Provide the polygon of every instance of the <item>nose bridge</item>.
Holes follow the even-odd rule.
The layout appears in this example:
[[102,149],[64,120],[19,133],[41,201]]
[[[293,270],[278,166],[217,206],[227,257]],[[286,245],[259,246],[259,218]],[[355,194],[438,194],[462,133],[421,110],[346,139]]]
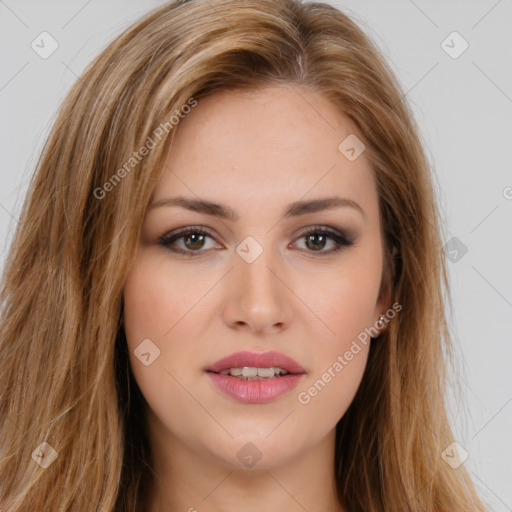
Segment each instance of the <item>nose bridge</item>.
[[230,273],[230,289],[228,295],[227,321],[232,324],[247,324],[254,330],[263,330],[287,323],[288,319],[287,311],[288,307],[286,293],[286,288],[277,276],[281,267],[276,251],[269,247],[264,247],[263,243],[249,237],[237,246],[234,272]]
[[[263,243],[258,243],[257,247],[253,241],[250,240],[242,243],[237,249],[238,259],[236,265],[242,291],[254,300],[263,301],[276,301],[276,296],[279,292],[279,283],[275,276],[275,268],[278,266],[274,252],[271,247],[263,247]],[[248,254],[242,251],[249,248]]]

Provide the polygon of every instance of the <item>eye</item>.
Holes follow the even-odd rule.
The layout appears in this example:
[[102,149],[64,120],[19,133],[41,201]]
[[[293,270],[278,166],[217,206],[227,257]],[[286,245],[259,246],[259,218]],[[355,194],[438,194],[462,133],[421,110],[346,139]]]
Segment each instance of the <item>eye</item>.
[[[188,256],[197,256],[215,247],[207,247],[207,239],[215,240],[209,231],[200,226],[196,227],[192,226],[176,231],[165,234],[157,242],[174,253],[182,254]],[[315,226],[302,233],[298,240],[305,240],[306,251],[321,256],[335,253],[345,247],[349,247],[354,245],[354,241],[350,239],[344,234],[332,228]],[[330,241],[334,247],[329,250],[324,250]]]
[[[158,243],[167,248],[173,252],[190,256],[197,255],[193,253],[203,253],[205,248],[206,240],[209,238],[213,240],[213,238],[208,231],[201,227],[188,227],[184,229],[166,234],[159,239]],[[181,247],[177,246],[177,242],[184,242]]]
[[[354,241],[346,237],[345,234],[333,229],[324,227],[312,227],[302,234],[298,240],[305,240],[305,245],[308,251],[311,252],[319,253],[319,255],[330,254],[340,251],[343,247],[349,247],[354,245]],[[322,250],[327,246],[329,241],[335,246],[330,250]]]

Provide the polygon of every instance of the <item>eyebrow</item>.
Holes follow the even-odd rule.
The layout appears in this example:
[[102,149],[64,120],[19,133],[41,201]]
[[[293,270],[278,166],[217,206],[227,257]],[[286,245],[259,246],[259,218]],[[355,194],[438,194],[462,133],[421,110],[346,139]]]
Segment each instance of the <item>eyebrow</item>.
[[[195,212],[218,217],[226,220],[235,221],[239,220],[239,215],[229,206],[216,203],[202,199],[187,198],[182,196],[163,198],[153,203],[149,206],[149,210],[161,207],[181,207]],[[308,214],[339,207],[348,207],[358,211],[366,218],[365,212],[359,204],[351,199],[335,196],[333,197],[320,198],[312,200],[302,200],[291,203],[286,209],[283,215],[284,218],[293,217]]]

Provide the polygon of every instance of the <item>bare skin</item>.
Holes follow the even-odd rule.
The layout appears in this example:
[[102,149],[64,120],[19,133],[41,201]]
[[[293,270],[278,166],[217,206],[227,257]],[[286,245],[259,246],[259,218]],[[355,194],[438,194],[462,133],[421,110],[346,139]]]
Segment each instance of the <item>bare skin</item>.
[[[152,203],[175,196],[206,200],[228,206],[239,215],[235,221],[176,206],[150,207],[145,218],[139,247],[125,287],[125,326],[134,376],[149,405],[148,420],[156,481],[150,511],[256,512],[261,510],[294,512],[315,511],[349,512],[337,502],[333,473],[335,426],[350,405],[362,380],[370,344],[360,344],[360,351],[338,372],[332,373],[333,364],[348,351],[363,329],[373,326],[391,304],[378,298],[383,259],[377,192],[372,169],[364,153],[352,162],[338,150],[339,143],[356,130],[328,101],[317,93],[284,85],[249,93],[225,92],[203,99],[180,124],[167,166],[153,194]],[[298,387],[267,403],[247,404],[226,395],[215,387],[203,368],[219,359],[241,350],[282,352],[302,365],[306,372]],[[346,205],[288,217],[282,216],[290,203],[337,196],[356,202],[364,212]],[[206,228],[207,235],[185,235],[166,248],[158,242],[161,236],[187,226]],[[161,353],[146,367],[133,352],[147,338]],[[249,236],[259,245],[246,246],[252,254],[260,246],[263,252],[250,263],[235,250]],[[255,446],[261,458],[251,468],[241,462],[239,452],[248,449],[248,442]],[[340,244],[320,230],[327,227],[343,234],[354,244],[332,252]],[[316,395],[306,393],[331,367],[331,379]],[[317,228],[317,237],[303,234],[308,228]],[[311,399],[306,403],[298,399],[300,391]],[[178,253],[171,249],[187,251],[192,257]]]

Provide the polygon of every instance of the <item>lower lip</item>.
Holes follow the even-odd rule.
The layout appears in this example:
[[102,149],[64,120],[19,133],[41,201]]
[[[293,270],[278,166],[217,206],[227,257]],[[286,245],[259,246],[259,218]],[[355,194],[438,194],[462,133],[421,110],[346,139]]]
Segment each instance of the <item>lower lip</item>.
[[215,385],[222,391],[236,400],[246,403],[265,403],[273,400],[296,387],[300,380],[305,374],[288,374],[283,376],[271,378],[263,380],[244,380],[228,375],[223,375],[212,372],[207,373]]

